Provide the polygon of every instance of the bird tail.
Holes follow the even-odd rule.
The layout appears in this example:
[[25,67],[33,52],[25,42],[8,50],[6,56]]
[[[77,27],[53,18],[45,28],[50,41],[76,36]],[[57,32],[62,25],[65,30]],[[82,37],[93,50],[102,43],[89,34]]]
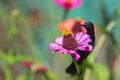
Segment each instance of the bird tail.
[[73,61],[66,70],[65,70],[67,74],[71,74],[73,77],[77,72],[77,70]]

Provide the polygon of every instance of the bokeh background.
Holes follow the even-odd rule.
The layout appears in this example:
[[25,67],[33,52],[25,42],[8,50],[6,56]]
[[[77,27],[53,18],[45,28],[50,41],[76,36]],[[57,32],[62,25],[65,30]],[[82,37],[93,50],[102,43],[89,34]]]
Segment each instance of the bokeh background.
[[[48,49],[48,44],[53,41],[55,37],[62,35],[62,34],[58,29],[58,28],[57,24],[62,21],[62,19],[64,11],[61,7],[56,5],[53,0],[0,0],[0,80],[78,80],[76,79],[75,79],[71,76],[65,73],[65,70],[71,62],[72,60],[70,56],[56,54],[50,54],[50,52]],[[96,45],[95,49],[88,58],[90,65],[86,69],[84,77],[84,80],[120,80],[120,46],[120,0],[83,0],[83,4],[79,7],[72,10],[68,12],[67,18],[70,18],[75,19],[79,17],[81,19],[92,22],[97,26],[96,39]],[[40,67],[40,70],[35,69]]]

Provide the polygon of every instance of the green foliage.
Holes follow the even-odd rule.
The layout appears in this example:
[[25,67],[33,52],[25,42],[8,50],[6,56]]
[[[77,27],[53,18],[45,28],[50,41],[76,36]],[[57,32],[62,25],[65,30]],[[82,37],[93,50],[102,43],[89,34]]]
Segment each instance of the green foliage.
[[16,27],[14,26],[9,26],[8,29],[8,36],[10,40],[14,38],[18,31]]
[[16,80],[26,80],[26,76],[25,75],[22,75],[18,76]]
[[95,80],[109,80],[110,76],[110,73],[108,68],[106,68],[108,67],[104,65],[99,63],[95,63],[92,65],[91,66],[94,74]]
[[47,75],[48,80],[59,80],[56,74],[52,72],[47,72],[46,77]]

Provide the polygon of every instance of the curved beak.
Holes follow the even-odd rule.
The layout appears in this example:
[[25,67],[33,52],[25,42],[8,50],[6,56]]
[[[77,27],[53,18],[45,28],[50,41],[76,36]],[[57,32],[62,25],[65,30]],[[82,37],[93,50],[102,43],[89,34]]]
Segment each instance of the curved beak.
[[85,35],[87,32],[87,31],[82,24],[80,28],[81,29],[81,33],[82,31]]
[[84,23],[87,21],[83,20],[80,20],[81,28],[80,26],[81,30],[81,33],[82,31],[85,35],[87,32],[87,31],[85,27],[84,28]]

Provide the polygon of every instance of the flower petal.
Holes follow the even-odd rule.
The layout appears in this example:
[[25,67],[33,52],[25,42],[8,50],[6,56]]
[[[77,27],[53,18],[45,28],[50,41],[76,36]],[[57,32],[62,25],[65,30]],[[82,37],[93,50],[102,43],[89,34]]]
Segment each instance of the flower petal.
[[72,2],[73,6],[77,7],[82,5],[82,0],[72,0]]
[[59,5],[63,5],[61,4],[65,3],[65,0],[54,0],[55,4]]
[[79,44],[88,38],[90,38],[89,35],[85,34],[84,34],[78,42]]
[[53,54],[55,51],[59,51],[59,50],[63,49],[62,46],[59,45],[55,43],[51,43],[50,42],[49,47],[48,49],[52,51]]
[[66,19],[68,20],[58,23],[58,26],[60,31],[67,30],[72,30],[73,27],[75,23],[76,22],[72,19]]
[[93,49],[94,48],[90,45],[81,45],[83,46],[79,46],[78,49],[86,52],[91,52]]
[[80,56],[76,51],[73,55],[72,53],[71,55],[74,60],[79,60]]
[[50,43],[49,45],[49,49],[53,49],[61,46],[55,43]]
[[56,38],[55,41],[57,44],[62,45],[63,37],[63,36]]
[[89,37],[88,39],[87,39],[80,43],[80,45],[84,45],[89,43],[91,40]]
[[90,45],[88,45],[86,49],[87,52],[91,52],[93,49],[94,48]]
[[77,42],[78,41],[79,41],[83,35],[83,33],[81,32],[79,33],[77,33],[75,38]]
[[38,72],[45,73],[47,72],[47,67],[45,66],[39,66],[37,69]]
[[69,54],[73,54],[77,52],[74,50],[69,50]]
[[74,8],[82,5],[82,0],[71,0],[70,4],[69,2],[68,4],[66,0],[54,0],[54,3],[61,6],[63,9],[73,9]]
[[62,48],[59,52],[59,54],[69,54],[68,50],[63,48],[63,50]]
[[85,48],[88,46],[86,45],[82,45],[77,48],[80,50],[85,51]]

